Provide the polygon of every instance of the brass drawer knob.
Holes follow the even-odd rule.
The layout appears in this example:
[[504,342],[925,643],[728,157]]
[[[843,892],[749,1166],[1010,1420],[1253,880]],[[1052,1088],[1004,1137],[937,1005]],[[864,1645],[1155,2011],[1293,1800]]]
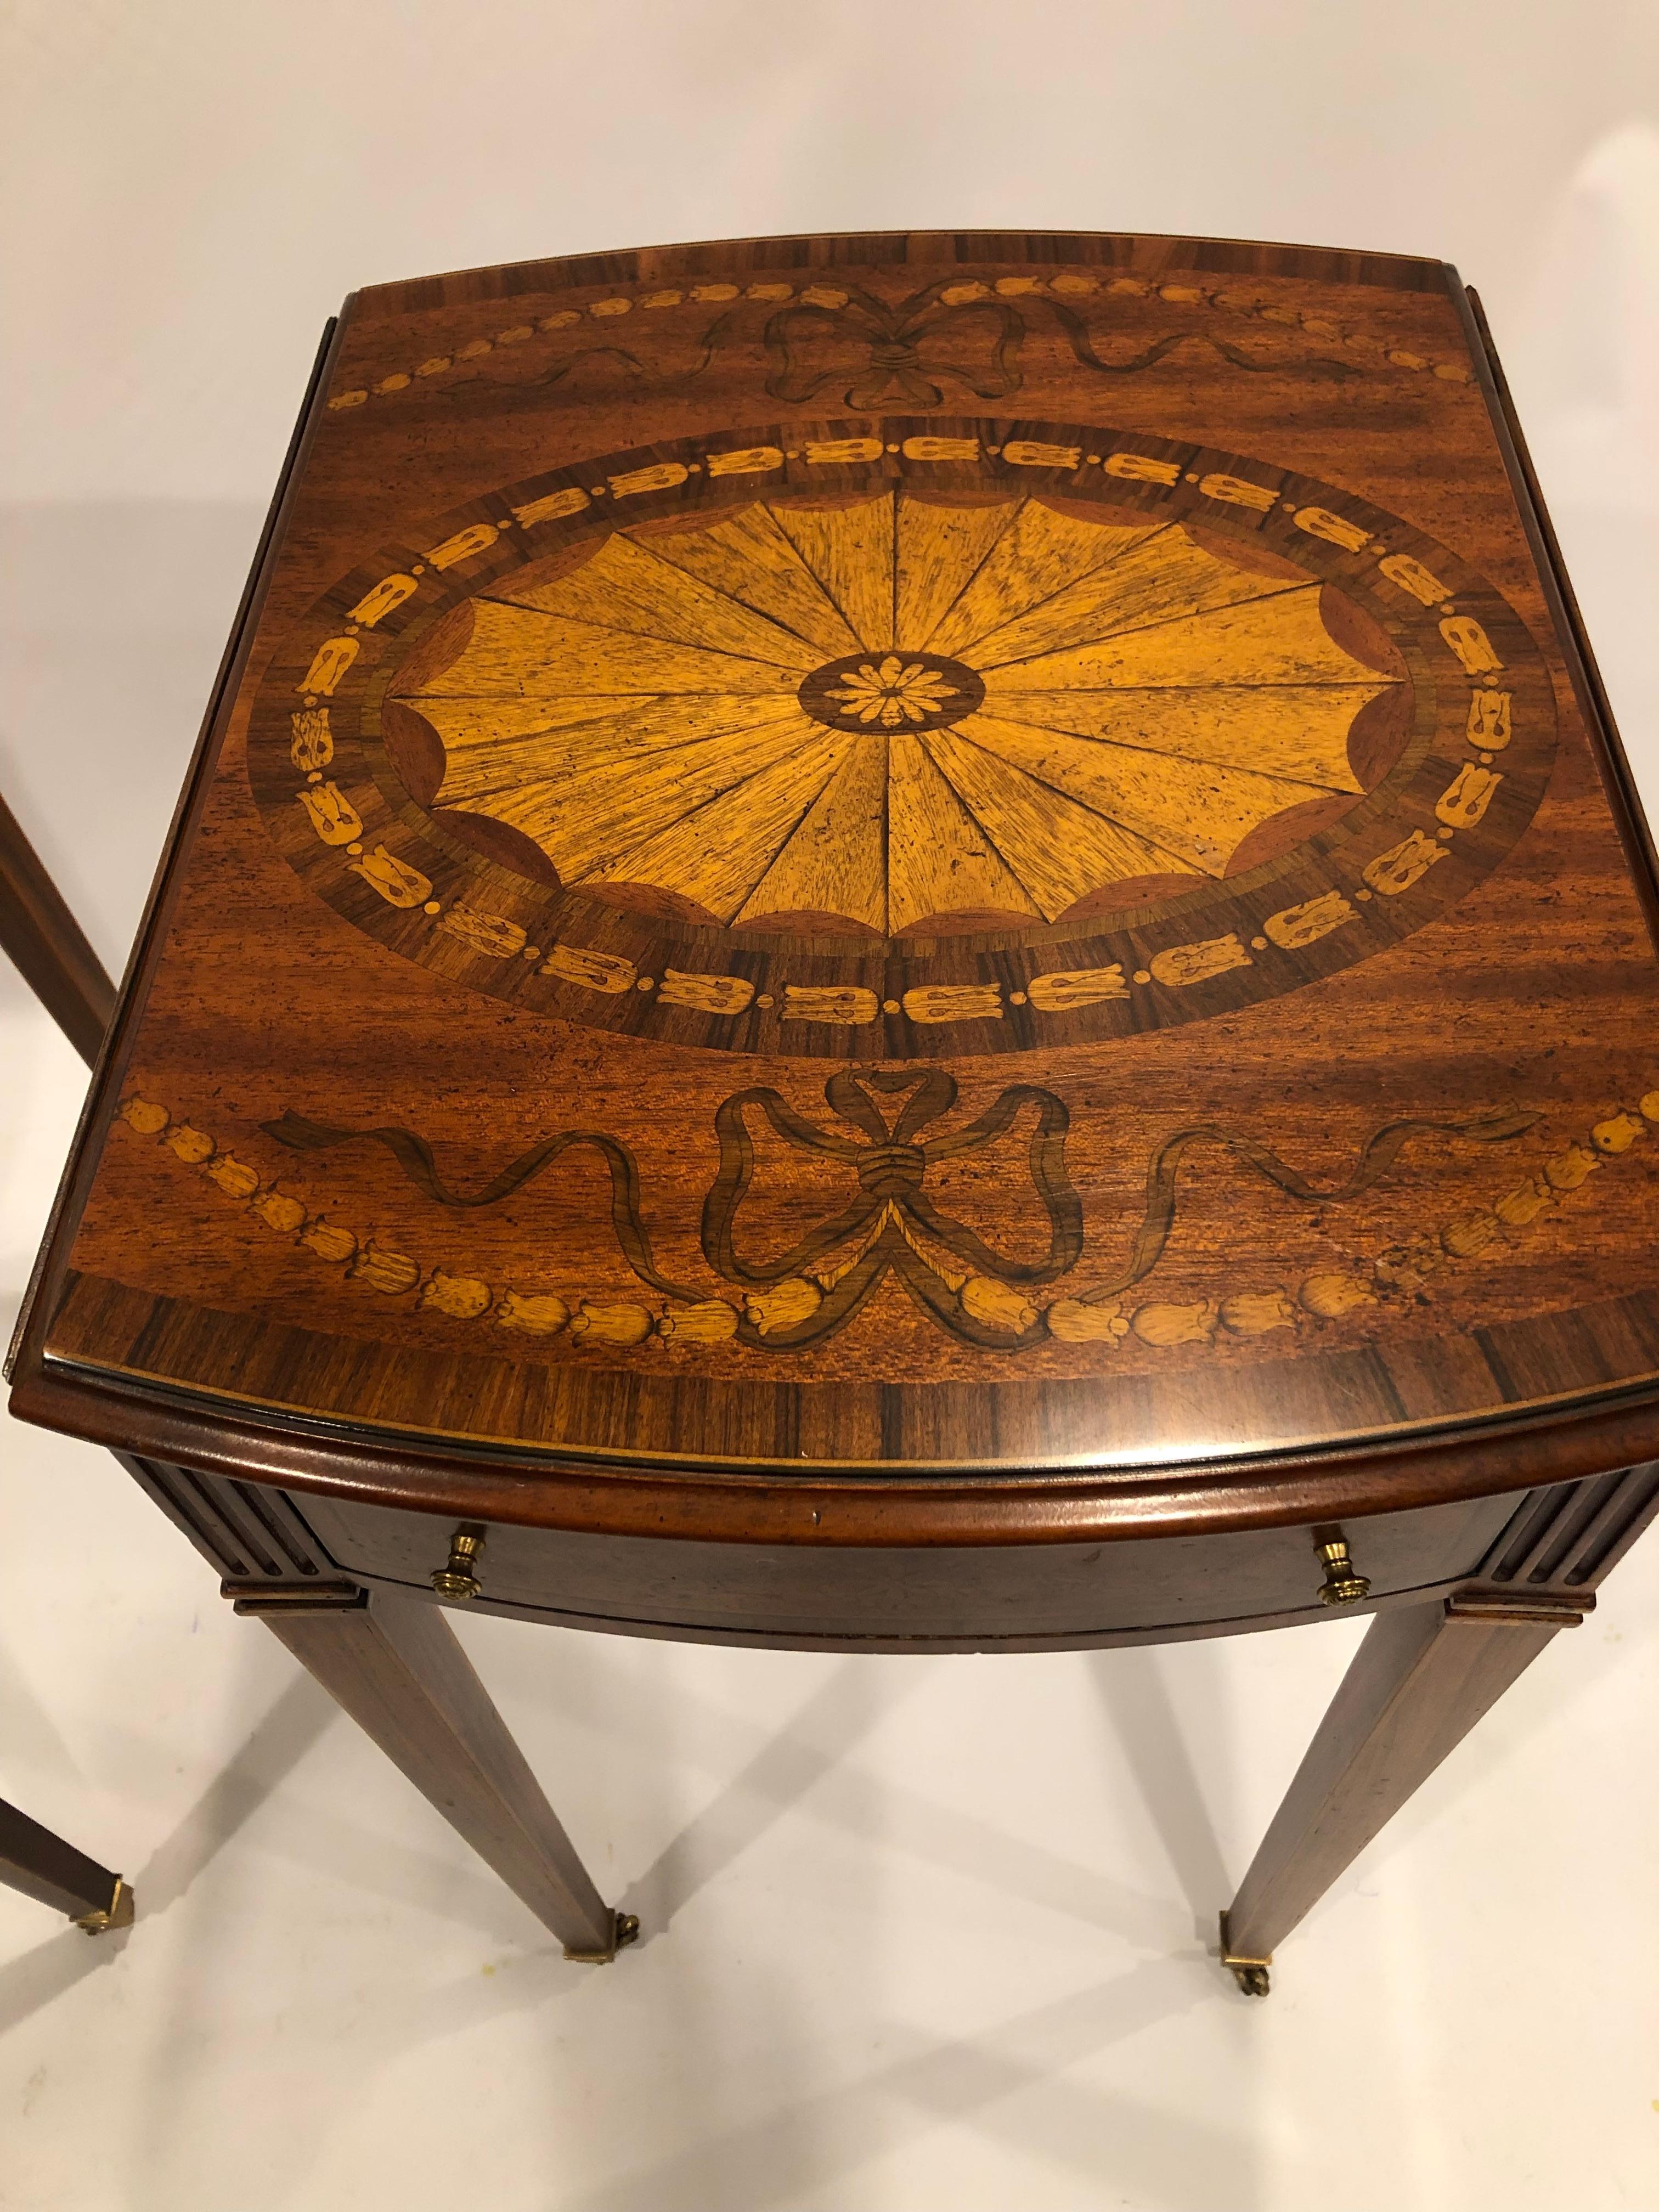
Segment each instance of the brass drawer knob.
[[1322,1603],[1331,1606],[1359,1602],[1369,1595],[1370,1586],[1369,1579],[1355,1571],[1346,1540],[1340,1537],[1321,1543],[1318,1552],[1324,1565],[1324,1577],[1319,1593]]
[[486,1536],[483,1528],[476,1524],[464,1524],[457,1528],[452,1537],[447,1565],[431,1574],[432,1589],[441,1596],[459,1602],[471,1600],[480,1594],[481,1583],[477,1569]]

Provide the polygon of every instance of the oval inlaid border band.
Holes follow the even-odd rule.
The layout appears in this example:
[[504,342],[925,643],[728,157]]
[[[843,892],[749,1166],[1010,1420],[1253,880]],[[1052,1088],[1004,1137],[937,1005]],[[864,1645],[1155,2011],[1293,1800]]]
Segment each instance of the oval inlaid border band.
[[[1085,428],[1036,438],[904,432],[902,419],[884,426],[897,435],[791,436],[783,429],[684,442],[678,458],[626,465],[628,456],[564,471],[558,488],[492,498],[490,516],[450,530],[397,568],[362,568],[301,628],[294,677],[267,675],[255,735],[270,765],[258,793],[267,815],[297,800],[322,850],[380,900],[405,957],[421,958],[411,923],[510,970],[520,963],[604,1007],[631,996],[711,1018],[706,1041],[717,1048],[821,1053],[809,1034],[885,1024],[889,1054],[936,1050],[926,1033],[949,1024],[958,1051],[1002,1051],[1035,1044],[983,1027],[1020,1011],[1026,1028],[1080,1042],[1073,1016],[1146,994],[1155,1024],[1190,1018],[1179,1003],[1192,988],[1258,967],[1291,971],[1288,981],[1250,986],[1254,1000],[1310,980],[1298,955],[1351,926],[1372,899],[1419,908],[1423,882],[1466,832],[1491,845],[1487,812],[1503,786],[1540,798],[1553,739],[1553,699],[1526,627],[1489,585],[1408,526],[1329,490],[1323,503],[1310,482],[1251,459],[1190,467],[1125,433]],[[1153,500],[1170,496],[1251,527],[1273,523],[1279,547],[1310,546],[1346,573],[1322,580],[1376,598],[1421,664],[1437,660],[1444,697],[1432,745],[1443,784],[1412,793],[1395,811],[1300,870],[1300,894],[1267,915],[1248,878],[1218,882],[1206,906],[1247,908],[1249,926],[1228,928],[1219,910],[1204,934],[1112,959],[1141,929],[1109,917],[1068,932],[1067,948],[1100,945],[1098,957],[1042,969],[1033,944],[1012,981],[989,976],[908,980],[884,994],[781,951],[768,954],[757,982],[751,957],[720,972],[659,942],[648,964],[618,950],[580,945],[438,888],[432,856],[364,822],[373,788],[342,787],[331,709],[346,705],[340,739],[361,749],[355,690],[363,688],[360,656],[390,617],[392,631],[496,580],[502,551],[553,525],[592,526],[603,501],[618,513],[639,498],[642,520],[668,511],[708,512],[699,487],[730,478],[737,492],[796,491],[813,478],[865,487],[872,471],[897,471],[900,486],[927,483],[937,468],[945,489],[959,489],[970,470],[1002,485],[1077,499],[1106,482]],[[754,1009],[775,1016],[773,1045],[731,1025]],[[290,766],[286,803],[279,797],[276,743]],[[1352,964],[1318,954],[1317,975]],[[504,976],[496,994],[531,1004]],[[1505,831],[1492,866],[1526,824]],[[1502,644],[1489,626],[1499,618],[1513,636]],[[912,969],[927,956],[892,948]],[[315,870],[284,847],[307,881]],[[608,1014],[601,1028],[636,1027]]]

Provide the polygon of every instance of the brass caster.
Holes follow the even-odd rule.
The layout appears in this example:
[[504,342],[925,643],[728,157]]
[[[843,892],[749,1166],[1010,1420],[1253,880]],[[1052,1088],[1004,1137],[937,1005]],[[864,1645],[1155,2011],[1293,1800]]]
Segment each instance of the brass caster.
[[74,1919],[73,1924],[89,1936],[95,1936],[131,1926],[135,1914],[135,1893],[121,1877],[117,1875],[109,1905]]
[[1233,1953],[1229,1937],[1228,1914],[1222,1912],[1219,1926],[1222,1964],[1231,1972],[1241,1992],[1248,1996],[1264,1998],[1270,1994],[1271,1955],[1259,1958],[1246,1957]]
[[567,1947],[562,1955],[568,1960],[578,1963],[610,1963],[619,1950],[636,1942],[640,1933],[640,1923],[637,1915],[617,1911],[613,1913],[613,1934],[611,1947],[601,1950],[582,1950]]

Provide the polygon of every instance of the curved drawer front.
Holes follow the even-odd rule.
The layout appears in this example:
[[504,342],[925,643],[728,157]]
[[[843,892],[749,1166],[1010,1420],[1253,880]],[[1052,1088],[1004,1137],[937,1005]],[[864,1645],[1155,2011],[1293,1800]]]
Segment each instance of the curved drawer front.
[[[482,1604],[599,1627],[669,1636],[807,1644],[868,1640],[886,1646],[983,1646],[1097,1641],[1116,1634],[1200,1633],[1322,1615],[1320,1531],[1291,1528],[1118,1542],[920,1549],[776,1547],[618,1538],[496,1525],[487,1527],[476,1568]],[[1517,1505],[1506,1495],[1356,1521],[1346,1527],[1356,1572],[1369,1579],[1372,1599],[1435,1588],[1474,1574]],[[458,1524],[439,1516],[310,1495],[292,1500],[342,1568],[367,1578],[425,1589],[445,1567]]]

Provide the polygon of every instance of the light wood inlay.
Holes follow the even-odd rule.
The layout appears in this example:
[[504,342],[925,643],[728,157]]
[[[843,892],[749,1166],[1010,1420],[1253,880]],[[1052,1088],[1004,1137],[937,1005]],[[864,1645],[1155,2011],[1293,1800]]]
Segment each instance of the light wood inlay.
[[[622,882],[669,892],[723,923],[810,911],[896,933],[959,917],[1054,920],[1078,898],[1118,880],[1192,872],[1219,877],[1242,840],[1287,807],[1362,787],[1345,752],[1354,717],[1392,683],[1348,653],[1321,622],[1319,585],[1273,580],[1220,557],[1172,524],[1134,529],[1079,518],[1032,496],[964,507],[898,493],[828,507],[757,504],[702,532],[606,538],[575,571],[480,599],[466,647],[443,672],[405,696],[440,733],[449,757],[438,798],[494,816],[537,839],[568,882]],[[869,760],[793,708],[831,642],[847,665],[816,692]],[[983,713],[966,692],[957,665],[983,681]],[[902,736],[925,722],[928,743]]]

